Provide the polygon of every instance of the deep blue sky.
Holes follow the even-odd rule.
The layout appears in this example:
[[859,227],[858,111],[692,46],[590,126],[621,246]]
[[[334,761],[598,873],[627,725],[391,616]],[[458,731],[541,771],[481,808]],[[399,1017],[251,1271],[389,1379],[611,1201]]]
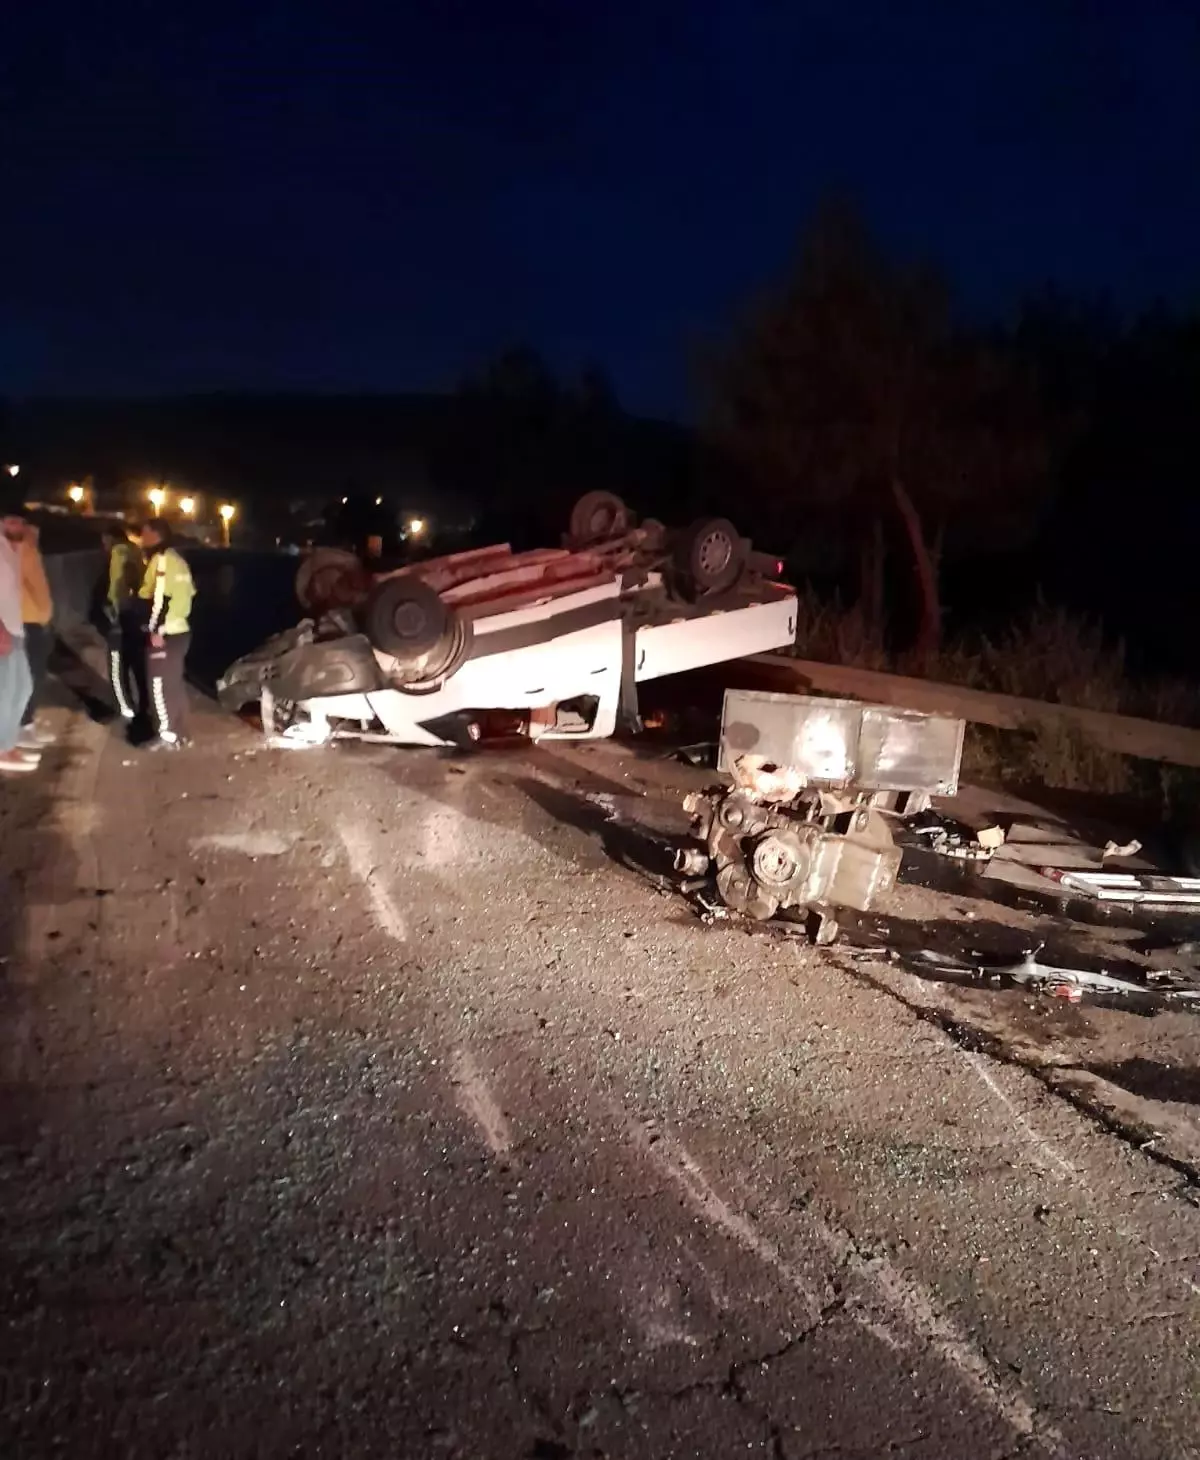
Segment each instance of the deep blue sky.
[[996,309],[1047,276],[1133,304],[1159,296],[1200,300],[1200,5],[1193,0],[1005,0],[829,0],[427,0],[423,3],[128,0],[12,2],[0,41],[0,392],[148,392],[216,388],[394,389],[449,385],[473,362],[511,341],[531,340],[563,367],[594,357],[609,366],[628,405],[665,414],[686,410],[688,342],[719,330],[741,299],[779,269],[822,192],[851,193],[889,244],[938,257],[972,309]]

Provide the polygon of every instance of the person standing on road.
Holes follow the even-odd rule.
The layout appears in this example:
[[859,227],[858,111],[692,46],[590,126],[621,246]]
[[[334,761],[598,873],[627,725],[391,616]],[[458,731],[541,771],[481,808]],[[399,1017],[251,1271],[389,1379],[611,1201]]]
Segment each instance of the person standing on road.
[[157,737],[149,748],[178,749],[186,745],[187,700],[184,679],[185,658],[190,644],[190,614],[195,592],[191,571],[182,555],[170,545],[170,526],[162,520],[152,520],[143,527],[142,540],[149,557],[140,597],[149,603],[147,663],[151,705]]
[[4,535],[17,556],[20,581],[21,607],[25,647],[32,683],[32,688],[21,720],[20,745],[30,749],[39,749],[54,742],[54,734],[46,725],[37,723],[36,715],[41,706],[53,640],[52,621],[53,601],[38,541],[38,528],[27,520],[23,504],[12,504],[4,520]]
[[125,523],[124,537],[111,546],[108,559],[106,608],[110,679],[119,713],[127,725],[147,718],[149,711],[146,632],[148,605],[141,595],[146,566],[141,524]]
[[[28,701],[32,684],[24,641],[24,623],[21,608],[20,558],[7,536],[10,504],[6,502],[0,510],[5,531],[0,532],[0,774],[16,774],[32,772],[40,762],[40,752],[18,747],[22,715]],[[21,504],[16,502],[17,514],[24,513]]]

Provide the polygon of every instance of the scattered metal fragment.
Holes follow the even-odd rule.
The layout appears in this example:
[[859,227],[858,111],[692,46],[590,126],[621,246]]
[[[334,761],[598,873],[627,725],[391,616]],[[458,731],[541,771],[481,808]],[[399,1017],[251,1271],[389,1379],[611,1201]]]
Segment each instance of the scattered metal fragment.
[[1060,884],[1063,888],[1104,902],[1169,906],[1200,907],[1200,879],[1153,874],[1092,872],[1042,866],[1036,869],[1045,877]]
[[1177,1004],[1183,1009],[1200,1013],[1200,986],[1179,981],[1179,975],[1164,973],[1148,974],[1146,983],[1120,978],[1103,971],[1071,968],[1040,963],[1037,957],[1043,945],[1039,945],[1014,963],[971,962],[949,957],[930,949],[919,950],[914,961],[948,972],[980,976],[1050,993],[1054,996],[1077,1003],[1085,992],[1118,997],[1154,1000]]
[[685,763],[699,767],[713,767],[716,763],[716,745],[712,742],[702,742],[694,744],[679,746],[675,753],[676,758]]
[[944,815],[936,810],[928,809],[908,823],[910,833],[924,840],[931,850],[943,856],[970,861],[987,861],[1005,840],[1004,828],[996,826],[984,828],[978,833],[965,823]]

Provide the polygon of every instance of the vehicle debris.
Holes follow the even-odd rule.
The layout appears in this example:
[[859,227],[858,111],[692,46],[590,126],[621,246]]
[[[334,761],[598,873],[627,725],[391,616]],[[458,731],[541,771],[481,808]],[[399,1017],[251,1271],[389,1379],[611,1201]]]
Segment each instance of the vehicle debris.
[[1106,843],[1101,853],[1102,861],[1110,859],[1132,857],[1142,850],[1142,843],[1135,838],[1124,844],[1119,844],[1110,839]]
[[467,748],[496,738],[593,739],[611,736],[619,725],[639,729],[638,684],[793,644],[796,624],[796,592],[776,579],[783,564],[758,552],[725,519],[710,519],[674,532],[653,521],[637,525],[622,502],[608,493],[589,493],[577,503],[562,547],[515,554],[507,543],[412,563],[390,572],[372,573],[354,554],[319,548],[301,565],[295,589],[312,616],[229,667],[217,686],[221,703],[235,712],[256,701],[273,745],[320,745],[347,738],[383,743]]
[[1156,874],[1093,872],[1041,866],[1037,869],[1040,874],[1067,890],[1081,894],[1101,902],[1168,907],[1200,907],[1200,879]]
[[937,854],[968,861],[987,861],[1005,842],[1006,834],[1003,828],[997,825],[986,826],[977,832],[965,823],[929,808],[907,822],[907,829]]
[[694,744],[678,746],[673,753],[676,759],[684,763],[699,767],[711,767],[716,765],[716,745],[712,742],[702,742]]
[[689,794],[682,804],[692,819],[692,835],[702,846],[680,849],[675,868],[692,878],[707,869],[725,907],[757,921],[768,921],[782,911],[810,918],[817,943],[833,942],[839,928],[830,908],[870,909],[893,889],[902,859],[888,820],[872,799],[879,793],[922,791],[950,795],[957,787],[965,723],[913,712],[846,701],[754,691],[726,690],[717,762],[732,783]]
[[918,950],[912,961],[946,972],[966,973],[993,978],[1016,986],[1036,989],[1077,1003],[1084,993],[1130,998],[1160,1000],[1200,1013],[1200,988],[1174,971],[1147,971],[1145,984],[1100,971],[1043,964],[1037,957],[1044,945],[1039,944],[1016,962],[994,963],[983,960],[969,962],[927,949]]

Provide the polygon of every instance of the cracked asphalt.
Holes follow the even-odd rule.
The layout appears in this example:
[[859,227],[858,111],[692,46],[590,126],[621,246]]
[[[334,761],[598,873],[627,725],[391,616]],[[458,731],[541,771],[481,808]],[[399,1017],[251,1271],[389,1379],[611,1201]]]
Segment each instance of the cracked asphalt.
[[671,777],[613,745],[456,758],[379,748],[272,754],[242,725],[205,711],[188,757],[137,757],[107,728],[58,710],[63,737],[35,779],[0,787],[0,862],[8,889],[0,916],[3,1218],[0,1453],[20,1457],[726,1457],[1182,1457],[1200,1455],[1200,1221],[1195,1180],[994,1043],[974,1043],[929,1010],[894,964],[702,923],[652,876],[679,815]]

